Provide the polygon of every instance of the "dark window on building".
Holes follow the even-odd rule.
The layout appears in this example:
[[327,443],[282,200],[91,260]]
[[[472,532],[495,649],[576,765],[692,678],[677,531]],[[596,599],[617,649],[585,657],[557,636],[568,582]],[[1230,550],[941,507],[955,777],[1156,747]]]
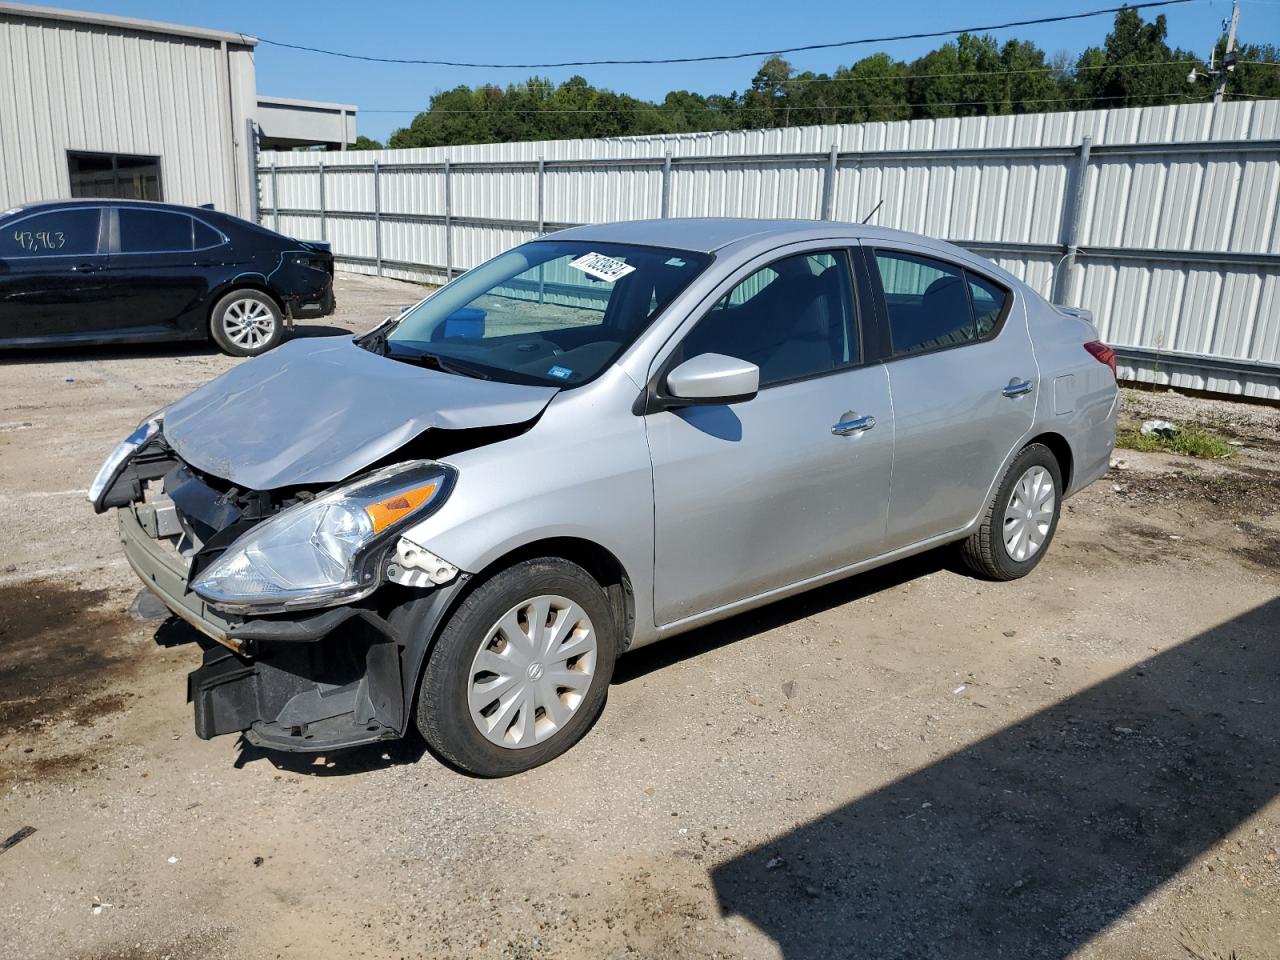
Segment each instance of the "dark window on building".
[[0,259],[92,255],[97,253],[99,240],[100,209],[95,207],[52,211],[27,217],[0,228]]
[[193,248],[193,218],[182,214],[158,210],[147,210],[127,207],[118,209],[119,237],[119,248],[121,253],[164,252],[190,252]]
[[71,192],[72,197],[162,200],[159,157],[96,153],[68,152]]

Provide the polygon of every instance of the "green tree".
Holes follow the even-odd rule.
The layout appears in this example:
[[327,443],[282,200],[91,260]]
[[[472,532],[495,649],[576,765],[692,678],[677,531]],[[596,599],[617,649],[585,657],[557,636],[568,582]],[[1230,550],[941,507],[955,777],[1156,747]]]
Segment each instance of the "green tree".
[[351,150],[379,150],[383,148],[382,144],[378,141],[363,135],[358,135],[354,143],[348,148]]
[[792,67],[785,59],[775,56],[767,59],[757,72],[748,90],[744,93],[739,113],[739,120],[743,128],[752,129],[790,126],[788,108],[788,81],[792,79]]
[[[432,94],[424,111],[390,137],[388,146],[400,147],[618,136],[970,116],[1150,105],[1208,98],[1214,81],[1201,79],[1189,86],[1186,77],[1193,66],[1203,74],[1205,66],[1186,51],[1170,48],[1163,15],[1148,23],[1131,7],[1118,11],[1105,41],[1074,56],[1060,51],[1049,57],[1033,43],[1012,39],[999,43],[993,37],[964,34],[907,64],[879,52],[828,73],[796,72],[788,61],[775,55],[763,61],[745,91],[709,95],[673,89],[658,104],[597,87],[578,74],[559,84],[537,75],[519,84],[462,86]],[[1227,97],[1280,97],[1280,52],[1274,44],[1242,44],[1227,84]],[[356,148],[377,148],[376,142],[361,137]],[[1219,42],[1217,60],[1220,64],[1225,38]]]
[[[1236,55],[1236,65],[1230,73],[1226,89],[1228,97],[1265,98],[1271,99],[1280,98],[1280,48],[1273,44],[1241,44]],[[1217,49],[1216,63],[1221,64],[1225,43],[1225,37]]]
[[1101,49],[1089,48],[1082,53],[1077,65],[1076,87],[1080,96],[1090,98],[1091,103],[1079,105],[1100,108],[1155,105],[1184,101],[1196,92],[1187,85],[1187,73],[1199,61],[1186,51],[1170,48],[1167,43],[1167,23],[1163,14],[1148,23],[1133,9],[1125,8],[1116,13],[1112,31],[1107,36]]

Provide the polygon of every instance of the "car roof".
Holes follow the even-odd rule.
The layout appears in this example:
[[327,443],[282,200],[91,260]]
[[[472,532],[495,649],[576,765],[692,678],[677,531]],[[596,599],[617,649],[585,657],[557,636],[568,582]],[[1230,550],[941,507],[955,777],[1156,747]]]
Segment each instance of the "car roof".
[[701,253],[713,254],[731,247],[734,254],[753,255],[766,252],[789,243],[811,241],[895,241],[908,244],[926,254],[967,265],[1014,286],[1023,282],[990,259],[950,242],[921,234],[874,225],[818,220],[723,218],[667,218],[669,219],[626,221],[574,227],[543,236],[540,240],[569,240],[583,242],[632,244]]
[[142,206],[171,211],[202,215],[223,213],[213,209],[155,201],[113,198],[66,198],[54,200],[39,201],[22,204],[3,212],[8,214],[17,213],[31,213],[49,209],[63,209],[84,206],[100,207],[105,206]]
[[920,235],[879,227],[831,221],[733,218],[669,218],[618,222],[572,227],[550,235],[545,239],[625,243],[672,248],[709,254],[736,243],[767,238],[779,243],[816,237],[861,239],[868,238],[886,239],[890,237],[938,243]]

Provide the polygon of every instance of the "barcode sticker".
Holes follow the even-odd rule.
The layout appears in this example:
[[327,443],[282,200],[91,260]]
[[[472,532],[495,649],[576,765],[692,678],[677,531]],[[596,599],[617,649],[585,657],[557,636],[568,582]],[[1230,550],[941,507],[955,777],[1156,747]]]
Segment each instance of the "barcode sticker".
[[636,269],[634,265],[629,265],[622,261],[600,254],[592,252],[584,255],[570,262],[569,266],[579,270],[597,279],[608,282],[613,282],[627,275]]

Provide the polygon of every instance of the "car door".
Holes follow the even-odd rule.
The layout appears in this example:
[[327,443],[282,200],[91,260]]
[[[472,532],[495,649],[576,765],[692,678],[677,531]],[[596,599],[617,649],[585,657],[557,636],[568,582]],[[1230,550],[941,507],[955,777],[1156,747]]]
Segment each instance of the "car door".
[[1009,288],[968,265],[951,262],[907,243],[865,244],[889,341],[884,349],[895,414],[893,489],[885,545],[891,550],[957,530],[973,519],[984,506],[992,483],[1009,454],[1023,443],[1033,423],[1039,375],[1022,305]]
[[[220,243],[222,236],[183,212],[142,207],[121,206],[114,208],[113,240],[106,270],[107,296],[117,327],[124,329],[177,327],[191,312],[207,310],[206,300],[209,290],[208,247],[212,233]],[[197,239],[205,250],[196,250]]]
[[0,227],[0,341],[16,342],[60,336],[94,334],[105,328],[99,307],[103,296],[105,257],[99,251],[104,248],[101,207],[77,206],[41,211],[25,216],[19,213]]
[[659,362],[658,378],[681,362],[704,353],[718,353],[753,362],[760,368],[760,390],[754,398],[740,403],[667,409],[645,414],[652,461],[655,509],[655,563],[654,602],[657,625],[663,626],[832,571],[878,553],[883,543],[892,456],[892,411],[884,367],[866,362],[850,250],[829,245],[759,258],[732,274],[706,301],[711,306],[683,328],[678,347]]

